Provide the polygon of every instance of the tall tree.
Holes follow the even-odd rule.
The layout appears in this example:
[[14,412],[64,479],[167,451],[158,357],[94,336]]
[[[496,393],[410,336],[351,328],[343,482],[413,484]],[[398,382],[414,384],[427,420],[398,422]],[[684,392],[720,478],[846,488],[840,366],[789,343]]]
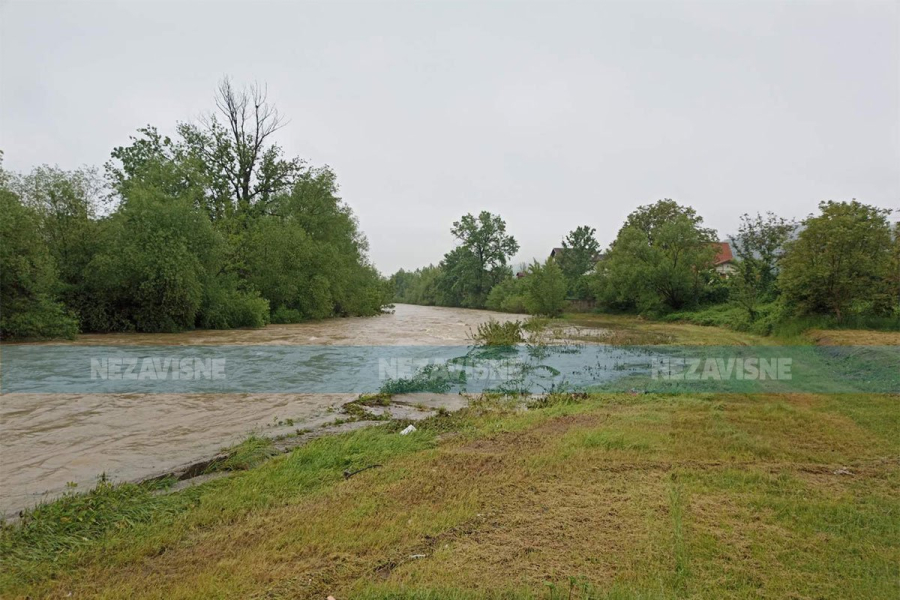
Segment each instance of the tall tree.
[[234,212],[244,215],[266,213],[277,193],[289,191],[304,169],[304,162],[298,158],[285,159],[282,149],[272,138],[286,123],[274,104],[269,103],[266,88],[255,85],[239,89],[234,86],[229,78],[220,81],[215,98],[217,113],[208,114],[199,124],[181,123],[177,129],[184,142],[180,149],[187,157],[196,159],[203,165],[210,196],[210,215],[214,220]]
[[599,263],[594,288],[599,301],[608,306],[630,309],[650,310],[662,307],[674,309],[697,303],[709,279],[715,252],[715,232],[702,226],[702,219],[690,207],[682,207],[669,200],[663,200],[654,205],[640,207],[630,215],[612,244],[605,260]]
[[657,240],[658,232],[667,224],[677,220],[685,221],[697,229],[712,234],[712,230],[701,228],[703,220],[692,207],[682,206],[670,199],[662,199],[653,204],[640,206],[628,216],[619,233],[626,228],[631,228],[639,230],[644,234],[648,245],[653,245]]
[[759,214],[752,217],[748,214],[742,215],[737,236],[728,236],[737,258],[737,273],[730,279],[736,301],[748,311],[751,320],[755,318],[758,303],[773,299],[778,269],[778,263],[783,254],[784,247],[796,229],[796,224],[769,212],[765,217]]
[[105,202],[105,191],[102,180],[95,169],[83,169],[68,171],[46,165],[36,168],[26,175],[13,177],[12,186],[25,204],[33,210],[37,216],[41,235],[53,259],[60,278],[59,296],[64,303],[84,320],[93,302],[84,290],[85,269],[97,251],[101,226],[97,219],[99,211]]
[[797,239],[788,243],[779,278],[779,284],[789,304],[793,304],[800,313],[830,313],[840,320],[852,312],[887,312],[893,292],[890,287],[892,259],[891,231],[887,218],[891,211],[864,204],[854,200],[850,202],[823,202],[819,204],[820,214],[806,218]]
[[454,222],[451,232],[460,243],[459,247],[445,256],[444,262],[448,267],[445,274],[453,279],[449,287],[464,295],[462,304],[469,306],[483,306],[486,297],[492,286],[511,274],[507,262],[518,251],[519,246],[514,237],[506,233],[506,223],[502,218],[487,211],[483,211],[476,217],[470,214],[465,215],[458,221]]
[[558,257],[557,262],[567,282],[569,295],[585,299],[590,293],[586,282],[586,276],[594,267],[597,261],[600,247],[595,237],[595,229],[587,226],[579,226],[568,234],[562,242],[563,251]]

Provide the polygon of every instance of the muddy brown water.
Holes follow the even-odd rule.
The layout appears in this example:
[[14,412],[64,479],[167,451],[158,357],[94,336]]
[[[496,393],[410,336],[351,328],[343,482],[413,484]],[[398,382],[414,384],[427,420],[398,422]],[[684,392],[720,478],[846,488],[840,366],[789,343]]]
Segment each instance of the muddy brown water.
[[[0,395],[0,515],[19,510],[60,495],[71,481],[81,490],[90,488],[102,472],[115,481],[135,480],[171,469],[211,455],[254,432],[273,436],[335,420],[337,409],[357,394],[36,394],[12,393]],[[75,345],[350,345],[465,345],[472,330],[492,317],[502,321],[520,318],[513,315],[466,309],[397,305],[393,314],[364,318],[350,318],[292,325],[273,325],[257,330],[195,331],[176,334],[125,334],[83,335],[68,344]],[[292,426],[276,426],[276,420],[293,419]]]

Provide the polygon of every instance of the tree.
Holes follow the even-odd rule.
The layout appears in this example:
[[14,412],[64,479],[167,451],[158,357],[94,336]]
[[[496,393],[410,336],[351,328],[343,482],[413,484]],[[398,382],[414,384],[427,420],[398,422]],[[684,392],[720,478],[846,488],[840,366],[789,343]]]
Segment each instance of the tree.
[[549,259],[542,265],[536,261],[529,267],[527,275],[524,279],[525,289],[525,305],[529,313],[539,315],[556,316],[562,313],[566,304],[567,283],[563,272],[553,259]]
[[641,231],[647,239],[647,244],[652,246],[656,243],[658,233],[665,225],[677,220],[689,222],[694,228],[707,234],[714,240],[714,231],[701,228],[703,220],[693,208],[681,206],[671,199],[662,199],[653,204],[640,206],[627,217],[625,222],[619,233],[621,234],[623,229],[632,228]]
[[[285,123],[275,107],[267,101],[265,89],[257,86],[237,90],[227,78],[219,86],[216,96],[217,114],[210,114],[198,123],[180,123],[175,140],[161,135],[152,127],[143,128],[129,146],[116,148],[107,167],[108,178],[124,205],[130,196],[152,193],[157,199],[170,198],[204,216],[218,235],[215,270],[203,282],[204,298],[196,318],[199,324],[216,327],[253,312],[257,292],[269,301],[276,319],[283,322],[340,315],[375,315],[391,300],[387,284],[367,259],[368,244],[351,209],[339,197],[336,175],[329,167],[311,168],[298,158],[287,159],[272,137]],[[216,303],[246,300],[248,309],[230,313]],[[184,319],[165,326],[182,327]]]
[[368,262],[366,252],[368,245],[351,210],[337,195],[336,177],[329,168],[309,170],[298,177],[290,194],[281,194],[270,203],[270,214],[253,220],[245,240],[242,261],[246,266],[245,278],[271,302],[280,322],[323,318],[336,315],[370,315],[379,313],[382,306],[391,301],[387,285]]
[[411,272],[400,270],[391,277],[391,281],[394,285],[394,293],[393,300],[397,302],[424,305],[449,305],[439,287],[442,275],[440,266],[430,265]]
[[849,314],[883,313],[889,310],[893,293],[890,283],[892,259],[892,239],[887,217],[891,211],[864,204],[854,200],[850,202],[823,202],[819,204],[820,214],[806,218],[797,239],[787,244],[778,281],[786,300],[802,314],[832,314],[840,321]]
[[498,215],[494,215],[486,211],[482,211],[477,218],[470,214],[465,215],[458,221],[454,222],[451,231],[460,244],[457,248],[447,254],[441,264],[444,277],[443,290],[461,306],[482,307],[489,291],[497,283],[510,275],[510,270],[506,263],[519,249],[518,244],[513,236],[507,234],[505,221]]
[[731,280],[734,298],[747,310],[751,320],[756,319],[756,309],[759,303],[771,300],[775,297],[778,266],[784,247],[796,229],[796,223],[777,216],[770,212],[764,217],[758,213],[754,218],[747,214],[742,215],[737,236],[730,236],[731,244],[735,251],[737,262],[737,272]]
[[9,187],[10,177],[0,169],[0,246],[0,335],[4,338],[33,338],[74,337],[78,330],[78,323],[55,298],[59,283],[53,259],[40,235],[40,217],[32,208],[24,205]]
[[76,312],[84,322],[93,302],[86,293],[84,287],[84,271],[98,250],[101,225],[96,218],[104,200],[104,187],[96,169],[84,169],[67,171],[45,165],[34,169],[29,174],[11,178],[11,184],[25,205],[32,209],[37,217],[41,236],[54,262],[60,280],[58,295],[67,307]]
[[571,296],[583,299],[587,298],[590,293],[588,288],[586,275],[592,270],[596,264],[600,247],[594,236],[596,229],[586,226],[579,226],[568,234],[562,243],[563,251],[556,260],[567,281],[568,292]]
[[203,300],[204,282],[222,242],[212,229],[206,215],[195,210],[186,199],[170,197],[156,189],[131,188],[121,209],[111,220],[102,248],[87,270],[89,287],[108,309],[103,322],[98,319],[94,326],[101,330],[132,329],[150,332],[172,332],[193,328]]
[[888,299],[891,309],[896,316],[900,317],[900,223],[895,222],[893,226],[892,260],[889,272],[888,287],[889,292]]
[[226,77],[220,82],[215,99],[218,114],[209,114],[198,124],[179,123],[178,130],[183,142],[178,150],[187,158],[194,158],[203,166],[210,199],[208,206],[211,219],[216,220],[234,213],[242,215],[265,213],[276,196],[290,189],[304,169],[303,161],[298,158],[284,159],[282,147],[272,142],[272,136],[286,124],[275,105],[269,103],[266,88],[255,85],[237,90]]
[[652,310],[661,307],[678,309],[698,302],[710,276],[715,252],[715,231],[702,227],[702,219],[690,208],[681,207],[669,200],[663,200],[654,205],[640,207],[628,217],[626,224],[619,232],[604,261],[598,264],[594,284],[594,291],[599,301],[606,306],[624,309]]

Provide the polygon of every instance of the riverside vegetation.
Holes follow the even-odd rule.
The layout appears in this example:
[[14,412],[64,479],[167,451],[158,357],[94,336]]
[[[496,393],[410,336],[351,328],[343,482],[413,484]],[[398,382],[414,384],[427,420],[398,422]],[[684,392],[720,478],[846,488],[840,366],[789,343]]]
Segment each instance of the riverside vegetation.
[[[16,523],[0,523],[0,594],[4,597],[196,598],[200,597],[477,598],[895,598],[900,570],[900,481],[897,396],[888,394],[736,393],[550,393],[539,398],[483,394],[459,412],[439,411],[406,436],[398,433],[410,424],[379,412],[396,394],[421,390],[420,381],[401,380],[345,406],[345,421],[382,421],[364,429],[319,438],[281,454],[270,439],[252,436],[209,467],[224,476],[173,492],[171,480],[113,485],[103,477],[95,488],[24,511]],[[67,337],[81,331],[172,331],[197,327],[228,328],[352,314],[376,314],[389,300],[422,304],[475,307],[563,318],[484,324],[470,335],[479,346],[510,345],[545,327],[575,328],[566,337],[600,329],[609,344],[769,345],[788,334],[807,344],[898,345],[895,332],[833,330],[828,326],[897,328],[900,244],[883,211],[854,201],[825,203],[799,227],[773,215],[745,217],[735,238],[736,272],[726,279],[714,274],[710,244],[717,239],[693,210],[666,200],[634,211],[600,262],[593,228],[580,227],[567,236],[559,257],[531,265],[519,280],[507,264],[519,246],[497,214],[466,215],[452,227],[459,244],[439,265],[393,275],[388,287],[366,259],[366,244],[349,208],[338,198],[334,173],[287,158],[269,139],[281,121],[259,90],[237,91],[224,81],[217,100],[225,120],[180,125],[174,141],[145,128],[130,146],[115,149],[102,182],[93,170],[65,172],[43,166],[27,176],[1,173],[0,332],[4,338]],[[601,309],[624,314],[562,314],[569,299],[594,300]]]
[[375,315],[390,301],[390,290],[367,258],[367,243],[349,206],[340,199],[335,173],[327,167],[312,167],[299,158],[288,158],[271,137],[285,124],[262,88],[238,89],[225,79],[216,92],[216,112],[196,123],[179,123],[172,139],[147,126],[126,146],[115,148],[102,174],[92,167],[69,172],[43,165],[24,175],[0,170],[0,297],[0,334],[4,339],[72,337],[78,332],[171,332],[194,328],[260,327],[269,322],[286,323],[344,315]]
[[630,215],[602,257],[592,227],[582,226],[569,233],[562,243],[562,252],[542,263],[535,262],[518,278],[506,263],[518,247],[499,216],[483,213],[476,219],[467,214],[452,230],[461,243],[437,265],[393,274],[394,300],[416,304],[475,307],[501,311],[556,316],[565,310],[569,299],[595,302],[599,312],[632,314],[725,327],[767,335],[793,336],[813,328],[843,327],[900,329],[900,227],[890,227],[889,211],[854,201],[820,203],[819,212],[798,223],[773,215],[743,215],[737,234],[729,238],[736,255],[733,272],[727,278],[714,270],[717,237],[694,209],[663,199],[655,204],[640,207]]
[[[749,597],[894,598],[900,571],[898,427],[897,395],[848,393],[553,393],[537,397],[486,394],[475,397],[459,412],[440,411],[416,425],[414,434],[398,434],[410,423],[373,413],[391,404],[398,389],[361,397],[344,407],[345,419],[382,422],[364,429],[320,437],[281,455],[269,439],[253,436],[223,454],[208,470],[231,474],[170,493],[171,480],[115,485],[102,478],[97,488],[24,511],[18,522],[0,525],[0,593],[5,597],[99,597],[192,598],[200,597],[477,598],[612,598]],[[610,344],[772,345],[773,338],[708,326],[648,321],[630,316],[570,315],[560,321],[488,322],[471,335],[483,347],[523,340],[525,334],[579,325],[603,329]],[[806,343],[844,343],[858,332],[820,332]],[[867,343],[900,345],[897,333],[879,333]]]

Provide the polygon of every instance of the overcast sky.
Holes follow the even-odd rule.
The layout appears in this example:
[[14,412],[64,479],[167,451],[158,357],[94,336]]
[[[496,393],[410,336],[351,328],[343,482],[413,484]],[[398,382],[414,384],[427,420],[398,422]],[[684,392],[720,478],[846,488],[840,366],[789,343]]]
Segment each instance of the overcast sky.
[[546,256],[568,231],[583,223],[595,227],[601,244],[606,247],[631,209],[667,196],[695,208],[722,237],[735,230],[740,213],[771,210],[788,217],[804,217],[822,200],[854,198],[887,208],[900,208],[900,13],[897,2],[710,2],[448,3],[161,2],[5,1],[0,11],[0,142],[8,169],[25,170],[44,162],[67,168],[100,164],[139,127],[152,123],[164,132],[211,109],[215,84],[226,73],[239,82],[267,82],[270,96],[290,121],[277,140],[292,154],[336,169],[343,198],[354,208],[369,239],[373,261],[385,273],[439,261],[453,243],[449,228],[460,215],[485,209],[502,214],[523,249],[515,261]]

